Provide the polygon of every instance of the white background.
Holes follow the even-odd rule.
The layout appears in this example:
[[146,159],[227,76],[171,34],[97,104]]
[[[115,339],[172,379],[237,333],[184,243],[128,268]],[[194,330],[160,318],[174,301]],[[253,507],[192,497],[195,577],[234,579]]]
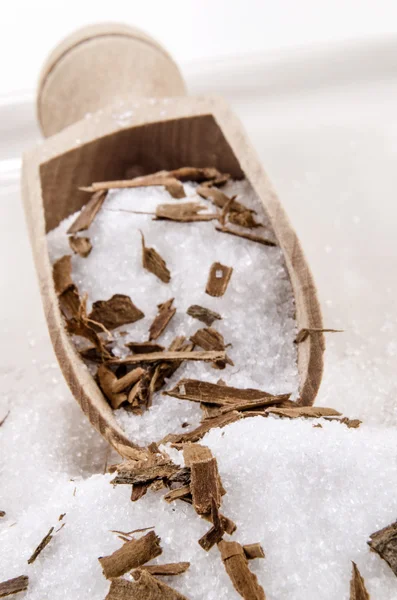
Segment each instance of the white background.
[[377,35],[388,33],[397,33],[397,0],[178,0],[2,0],[0,23],[0,94],[33,89],[42,63],[47,53],[61,38],[80,26],[90,23],[110,20],[127,22],[145,29],[165,45],[180,64],[215,57],[227,57],[244,54],[258,53],[270,53],[275,49]]

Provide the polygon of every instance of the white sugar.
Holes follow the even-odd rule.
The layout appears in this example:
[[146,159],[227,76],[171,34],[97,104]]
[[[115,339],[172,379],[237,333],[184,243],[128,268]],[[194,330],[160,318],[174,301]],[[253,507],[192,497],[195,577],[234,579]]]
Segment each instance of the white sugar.
[[[227,353],[236,365],[219,371],[204,363],[185,363],[175,374],[169,383],[175,383],[184,376],[216,382],[222,375],[229,385],[240,387],[257,387],[273,393],[297,393],[298,383],[296,360],[294,301],[281,250],[217,232],[213,222],[181,223],[154,220],[151,215],[133,214],[125,211],[153,212],[159,203],[178,203],[161,187],[112,190],[89,230],[93,250],[87,258],[73,257],[73,278],[80,292],[88,294],[89,303],[110,298],[115,293],[127,294],[145,314],[145,318],[121,329],[128,332],[128,336],[118,337],[115,354],[121,356],[127,353],[124,343],[147,340],[149,327],[157,312],[157,305],[174,296],[177,313],[158,341],[166,347],[178,335],[190,336],[205,324],[185,314],[189,306],[198,304],[219,312],[222,317],[214,326],[224,337],[226,343],[231,345]],[[182,424],[188,423],[191,429],[200,422],[202,414],[198,406],[187,406],[181,401],[173,402],[159,393],[155,394],[152,408],[140,419],[122,408],[115,412],[120,425],[136,443],[146,443],[162,438],[166,433],[183,431]],[[230,182],[222,189],[230,196],[235,195],[247,206],[257,211],[257,220],[266,226],[257,231],[265,237],[274,237],[262,206],[251,186],[245,181]],[[155,248],[165,260],[171,272],[171,281],[166,285],[142,267],[141,237],[139,231],[144,233],[146,246]],[[206,283],[211,265],[216,261],[234,268],[225,296],[218,298],[205,294]],[[66,231],[75,218],[74,214],[47,236],[52,262],[70,252]],[[213,212],[213,205],[197,196],[194,184],[186,183],[184,187],[189,200],[199,201]],[[222,269],[216,269],[216,278],[223,278]]]

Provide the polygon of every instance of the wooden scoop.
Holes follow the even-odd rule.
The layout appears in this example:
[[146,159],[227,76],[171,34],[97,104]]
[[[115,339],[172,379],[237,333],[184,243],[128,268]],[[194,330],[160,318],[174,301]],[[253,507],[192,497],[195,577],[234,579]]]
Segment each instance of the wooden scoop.
[[[300,244],[268,179],[239,121],[222,99],[211,97],[190,98],[185,95],[185,84],[177,67],[166,51],[148,35],[130,27],[118,25],[97,25],[80,30],[63,41],[52,53],[43,69],[38,90],[37,109],[41,128],[47,140],[25,156],[23,163],[23,196],[34,255],[50,334],[59,363],[73,394],[92,424],[120,454],[126,457],[137,457],[142,449],[130,441],[117,423],[111,408],[75,350],[65,330],[55,291],[45,235],[68,216],[81,208],[90,197],[77,188],[97,181],[124,179],[130,165],[139,165],[141,175],[165,169],[171,170],[181,166],[214,167],[236,178],[246,176],[261,199],[285,258],[295,297],[297,326],[301,328],[323,328],[316,290]],[[300,383],[300,403],[307,406],[313,404],[322,376],[324,343],[322,333],[307,337],[298,347],[298,363]]]

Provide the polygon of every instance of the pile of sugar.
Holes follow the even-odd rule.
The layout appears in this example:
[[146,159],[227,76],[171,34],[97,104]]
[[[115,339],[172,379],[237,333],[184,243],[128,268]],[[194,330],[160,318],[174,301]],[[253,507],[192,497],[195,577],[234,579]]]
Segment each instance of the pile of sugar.
[[[323,422],[320,430],[308,421],[288,421],[256,417],[209,433],[203,441],[215,454],[227,493],[223,500],[222,511],[236,521],[238,528],[233,537],[243,543],[262,542],[267,559],[252,562],[251,567],[258,576],[269,600],[336,600],[347,598],[352,559],[357,562],[372,598],[394,600],[397,592],[397,581],[389,567],[376,555],[370,552],[366,542],[372,532],[393,521],[397,511],[397,496],[389,491],[397,487],[397,451],[394,431],[363,427],[352,431],[337,423]],[[70,481],[66,474],[43,472],[47,479],[42,485],[42,497],[33,495],[27,486],[29,465],[18,474],[25,485],[16,503],[15,490],[6,489],[2,501],[6,503],[9,493],[15,504],[7,507],[11,514],[0,527],[2,558],[0,566],[0,580],[28,572],[31,581],[27,599],[82,600],[88,597],[103,600],[109,585],[102,575],[97,557],[114,551],[121,543],[109,529],[128,530],[154,525],[162,539],[163,553],[155,562],[189,560],[192,566],[186,574],[172,579],[171,584],[192,600],[224,600],[238,597],[225,573],[216,547],[206,554],[196,542],[209,526],[197,516],[191,507],[182,503],[170,505],[163,501],[161,493],[150,493],[135,504],[130,503],[128,486],[111,487],[109,475],[94,475],[89,478]],[[26,561],[36,544],[64,511],[66,524],[32,566],[28,567]],[[11,427],[3,433],[10,443],[12,435]],[[6,473],[13,482],[17,477],[12,473]],[[29,478],[34,491],[38,486]],[[36,462],[37,476],[42,476]]]
[[[164,555],[158,560],[192,560],[191,571],[170,582],[192,599],[238,598],[218,561],[215,549],[208,556],[196,542],[208,526],[186,506],[169,507],[158,494],[151,494],[134,504],[129,501],[129,488],[113,488],[102,473],[106,458],[106,444],[85,419],[59,371],[46,329],[18,188],[7,190],[7,202],[0,203],[0,223],[7,224],[0,238],[0,284],[3,310],[0,314],[0,337],[7,342],[0,369],[0,419],[10,410],[9,417],[0,429],[0,509],[8,513],[0,522],[0,581],[25,573],[30,577],[29,591],[16,597],[26,600],[69,600],[104,599],[108,588],[96,558],[117,548],[119,541],[108,529],[126,529],[154,525],[163,539]],[[227,491],[222,510],[238,523],[237,540],[244,542],[262,541],[267,559],[251,563],[270,600],[347,600],[351,559],[357,562],[372,598],[376,600],[394,600],[397,596],[397,580],[387,565],[365,547],[368,535],[396,519],[396,433],[389,425],[396,423],[392,377],[380,367],[392,359],[386,354],[386,346],[395,343],[395,318],[382,333],[385,349],[374,361],[363,340],[351,339],[344,354],[333,349],[337,335],[328,342],[327,368],[317,404],[337,405],[346,415],[368,419],[357,431],[326,422],[320,430],[308,422],[250,419],[211,433],[202,441],[214,450]],[[64,511],[66,524],[32,566],[26,562],[35,546]],[[18,243],[10,270],[8,249],[15,248],[15,238]],[[338,336],[341,345],[348,334]],[[331,326],[346,325],[332,320]]]
[[[294,306],[292,290],[280,248],[264,246],[244,239],[216,232],[214,222],[182,223],[155,220],[149,215],[133,214],[127,211],[153,212],[159,203],[180,203],[184,200],[174,200],[162,187],[112,190],[87,233],[94,247],[88,258],[72,257],[73,278],[81,293],[88,293],[89,307],[93,301],[109,299],[115,293],[127,294],[145,314],[145,318],[120,330],[129,332],[124,338],[115,333],[115,354],[121,356],[128,353],[124,343],[147,340],[149,327],[157,312],[157,305],[174,296],[177,313],[158,341],[167,347],[177,335],[190,336],[205,324],[185,314],[191,304],[203,305],[222,314],[222,319],[213,325],[224,337],[226,343],[231,345],[227,352],[236,365],[221,371],[213,369],[210,364],[187,362],[175,373],[169,386],[184,376],[216,382],[221,376],[230,386],[259,388],[274,393],[291,393],[296,397],[298,385],[296,358]],[[143,444],[160,439],[168,433],[182,431],[181,424],[188,422],[193,429],[201,421],[202,413],[197,404],[164,397],[160,392],[154,396],[152,408],[139,418],[122,408],[116,412],[117,420],[132,440]],[[228,196],[236,195],[240,201],[257,212],[257,220],[266,226],[255,230],[264,237],[274,237],[260,201],[249,183],[244,180],[228,183],[223,189]],[[141,237],[139,230],[144,233],[146,245],[155,248],[165,260],[171,272],[171,281],[166,285],[142,267]],[[227,291],[222,298],[214,298],[204,292],[210,267],[215,260],[234,268]],[[51,262],[71,252],[65,232],[77,216],[73,214],[47,235]],[[200,200],[212,213],[215,206],[196,195],[195,184],[185,183],[186,200]]]

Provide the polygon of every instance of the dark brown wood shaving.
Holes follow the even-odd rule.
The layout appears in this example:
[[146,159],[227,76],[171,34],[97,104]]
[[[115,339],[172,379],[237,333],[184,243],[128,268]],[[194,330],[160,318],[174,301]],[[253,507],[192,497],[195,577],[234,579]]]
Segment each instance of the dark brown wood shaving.
[[168,172],[168,176],[174,177],[180,181],[184,182],[189,181],[193,181],[199,183],[210,181],[212,182],[223,179],[226,182],[230,177],[230,175],[219,172],[216,168],[212,167],[199,168],[195,167],[183,167]]
[[18,593],[24,591],[28,588],[29,580],[28,576],[24,575],[17,577],[0,583],[0,598],[1,598]]
[[231,198],[221,191],[213,187],[210,188],[206,186],[199,186],[196,191],[203,198],[212,201],[217,207],[222,209],[226,206],[228,206],[228,210],[230,210],[243,213],[249,210],[247,207],[240,203],[235,200],[235,197]]
[[252,543],[254,544],[243,545],[243,550],[247,560],[252,560],[258,558],[265,558],[265,554],[262,547],[259,543]]
[[84,230],[87,230],[90,226],[101,208],[106,197],[106,191],[100,190],[93,194],[93,195],[86,205],[84,205],[80,213],[76,219],[72,224],[67,231],[68,234],[74,234]]
[[174,298],[172,298],[165,302],[158,305],[158,313],[151,325],[149,329],[149,341],[156,340],[163,332],[175,314],[176,313],[176,309],[173,305]]
[[118,577],[133,569],[137,568],[155,558],[162,553],[162,549],[160,545],[160,538],[156,535],[154,531],[150,532],[138,539],[133,538],[127,542],[112,554],[98,559],[102,567],[104,575],[107,579]]
[[263,245],[273,247],[277,245],[276,243],[266,238],[247,232],[242,231],[228,227],[222,226],[224,227],[218,227],[217,225],[216,230],[220,232],[232,235],[249,240],[253,242],[259,243]]
[[193,318],[197,319],[205,323],[209,328],[215,320],[221,320],[222,318],[220,314],[207,308],[196,305],[191,305],[187,310],[187,314]]
[[135,484],[132,486],[131,497],[131,501],[133,502],[137,501],[143,497],[145,495],[151,484],[149,483],[142,483],[140,484]]
[[246,557],[242,546],[237,542],[229,542],[222,540],[218,545],[225,568],[237,592],[246,600],[266,600],[265,594],[263,589],[259,584],[256,575],[250,571]]
[[141,230],[142,246],[142,264],[143,268],[147,270],[153,274],[164,283],[169,283],[171,276],[170,272],[164,260],[160,255],[154,248],[150,248],[145,245],[145,239],[143,234]]
[[301,343],[305,341],[309,336],[315,334],[331,332],[332,333],[344,332],[344,330],[333,329],[313,328],[302,328],[298,333],[295,339],[295,343]]
[[216,262],[211,266],[208,278],[206,288],[206,293],[214,297],[219,297],[223,296],[227,288],[233,271],[232,267],[225,266],[218,262]]
[[[93,345],[86,348],[80,349],[78,351],[81,357],[87,360],[92,362],[99,363],[103,362],[104,358],[103,350],[102,352],[97,347]],[[108,358],[113,356],[112,349],[112,344],[108,343],[103,346],[107,353]]]
[[197,428],[189,432],[177,434],[169,434],[163,438],[162,443],[170,443],[176,445],[188,442],[197,442],[209,431],[214,428],[222,428],[241,419],[242,415],[236,411],[235,411],[212,418],[205,419]]
[[111,583],[108,595],[106,596],[105,600],[188,600],[187,598],[172,588],[151,575],[147,570],[140,569],[133,572],[133,576],[136,581],[132,582],[125,579],[114,579]]
[[147,342],[129,342],[124,345],[134,353],[143,354],[153,352],[159,352],[164,351],[165,347],[157,343]]
[[[89,320],[102,325],[109,331],[121,326],[135,322],[145,317],[144,313],[133,304],[130,297],[122,294],[115,294],[108,300],[102,300],[94,302],[92,306],[92,310],[88,317]],[[94,330],[101,331],[100,327],[93,325]]]
[[37,558],[39,555],[50,542],[53,536],[52,535],[53,530],[54,532],[54,527],[51,527],[49,531],[42,540],[36,548],[31,556],[28,560],[28,564],[32,564]]
[[165,351],[160,353],[155,352],[146,354],[136,354],[128,356],[124,358],[113,358],[109,359],[108,364],[120,365],[123,364],[133,364],[157,362],[161,361],[165,362],[184,361],[182,360],[197,361],[206,361],[225,360],[225,351]]
[[[223,337],[221,333],[211,327],[198,329],[190,339],[194,344],[206,350],[225,350],[225,342]],[[227,355],[224,361],[217,361],[213,363],[214,368],[224,369],[227,363],[233,367],[234,363]]]
[[248,388],[236,388],[224,385],[220,385],[204,381],[191,379],[181,379],[173,389],[164,392],[164,394],[181,399],[204,403],[213,404],[221,406],[237,404],[238,403],[256,400],[262,400],[265,398],[275,398],[267,392],[260,390]]
[[117,466],[117,474],[111,483],[116,484],[143,484],[150,483],[158,479],[163,479],[168,480],[171,476],[175,474],[180,470],[179,466],[174,464],[169,458],[161,455],[149,455],[147,459],[142,461],[126,461]]
[[211,529],[199,539],[198,543],[204,550],[208,552],[213,546],[221,541],[225,532],[224,524],[220,518],[218,508],[216,503],[212,497],[211,513],[213,525]]
[[392,524],[370,535],[370,540],[368,543],[372,551],[376,552],[383,560],[385,560],[397,577],[397,521]]
[[271,407],[267,408],[265,412],[275,414],[281,417],[294,418],[304,417],[305,418],[319,418],[329,416],[339,416],[342,414],[334,409],[325,407],[307,406],[296,406],[298,407],[289,408]]
[[94,192],[102,190],[117,189],[143,187],[160,186],[164,186],[173,198],[178,199],[186,197],[182,183],[175,178],[169,175],[167,171],[161,171],[150,175],[141,176],[128,180],[118,180],[103,182],[96,182],[91,185],[92,186],[79,188],[81,191]]
[[370,596],[366,588],[364,580],[362,577],[356,564],[352,560],[352,577],[350,583],[350,600],[370,600]]
[[84,258],[88,256],[92,249],[92,245],[90,240],[88,237],[70,236],[69,239],[69,243],[70,247],[73,251],[75,253]]
[[183,202],[185,203],[171,204],[157,204],[155,216],[157,220],[167,220],[179,222],[190,222],[211,221],[219,218],[218,213],[202,213],[207,207],[197,202]]
[[6,512],[2,510],[0,510],[0,518],[2,518],[6,516]]
[[176,576],[184,573],[188,570],[190,566],[190,562],[180,562],[176,563],[163,564],[149,565],[141,566],[141,570],[147,571],[149,573],[154,576]]

